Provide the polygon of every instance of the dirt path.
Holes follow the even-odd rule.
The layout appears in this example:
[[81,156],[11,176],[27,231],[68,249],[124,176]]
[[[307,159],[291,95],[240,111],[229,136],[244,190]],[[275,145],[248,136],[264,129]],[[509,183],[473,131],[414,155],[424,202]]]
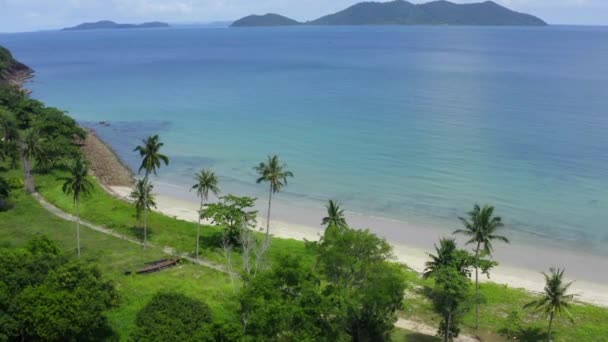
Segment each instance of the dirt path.
[[[48,201],[36,191],[33,179],[31,175],[31,167],[28,161],[23,159],[26,189],[42,206],[45,209],[56,216],[68,221],[75,222],[76,217],[56,207]],[[396,327],[422,334],[432,336],[436,335],[436,328],[415,321],[399,318],[395,324]],[[162,247],[163,253],[172,256],[178,256],[196,264],[216,270],[223,273],[231,274],[223,265],[219,265],[206,260],[201,259],[197,260],[185,254],[177,254],[173,248],[169,247]],[[139,240],[123,234],[118,233],[110,229],[96,225],[81,219],[80,224],[100,233],[106,234],[125,241],[141,246],[142,244]],[[469,336],[461,336],[453,341],[460,342],[478,342],[478,340]],[[153,247],[157,247],[153,244],[148,242],[148,246]]]
[[[431,336],[436,336],[437,332],[437,328],[429,326],[423,323],[418,322],[401,318],[399,318],[395,324],[396,327],[411,331],[413,332]],[[456,342],[479,342],[479,340],[471,336],[465,335],[461,335],[453,340]]]
[[[36,191],[32,175],[31,174],[31,167],[29,161],[23,159],[25,178],[25,184],[27,192],[31,194],[42,206],[45,209],[56,216],[68,221],[76,222],[76,217],[56,207],[45,199],[45,198]],[[223,265],[219,265],[206,260],[196,259],[185,254],[175,253],[174,249],[170,247],[163,247],[162,249],[163,253],[173,256],[178,256],[181,258],[206,267],[225,273],[229,273]],[[131,237],[101,226],[96,225],[81,219],[80,224],[98,232],[106,234],[128,242],[142,246],[141,241]],[[146,244],[151,247],[158,247],[151,243]]]

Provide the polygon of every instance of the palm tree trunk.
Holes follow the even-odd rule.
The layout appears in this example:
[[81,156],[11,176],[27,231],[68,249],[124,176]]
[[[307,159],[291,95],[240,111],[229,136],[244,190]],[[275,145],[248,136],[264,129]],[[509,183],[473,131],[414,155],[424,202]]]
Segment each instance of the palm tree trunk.
[[551,312],[549,321],[548,334],[548,342],[551,342],[552,340],[552,323],[554,318],[554,314],[555,313]]
[[478,242],[477,247],[475,253],[475,304],[476,308],[475,325],[475,329],[478,329],[479,323],[479,304],[478,291],[479,289],[478,276],[479,256],[480,242]]
[[[143,210],[144,210],[143,216],[144,234],[143,248],[144,250],[146,249],[147,241],[147,202],[147,198],[144,199],[145,203]],[[147,197],[147,195],[145,196]]]
[[444,335],[444,342],[448,342],[449,340],[450,333],[451,319],[452,314],[451,313],[448,313],[447,321],[446,323]]
[[268,247],[269,239],[269,229],[271,210],[271,209],[272,190],[273,190],[272,185],[271,183],[269,190],[268,208],[267,215],[267,224],[265,238],[265,243],[264,243],[266,248]]
[[80,236],[79,232],[80,220],[79,199],[76,200],[77,214],[76,226],[77,240],[77,250],[78,256],[79,258],[81,254],[80,241]]
[[196,251],[196,259],[198,262],[199,258],[199,249],[200,239],[201,219],[201,214],[203,206],[203,200],[201,199],[199,212],[198,215],[198,227],[197,232]]

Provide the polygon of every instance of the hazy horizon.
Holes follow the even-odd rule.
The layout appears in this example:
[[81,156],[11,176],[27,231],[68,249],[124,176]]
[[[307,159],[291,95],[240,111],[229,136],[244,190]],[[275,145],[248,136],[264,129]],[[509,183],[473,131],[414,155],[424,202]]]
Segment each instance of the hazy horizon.
[[[253,3],[243,0],[175,0],[170,2],[158,0],[58,0],[52,3],[40,0],[0,0],[0,6],[3,10],[0,14],[0,33],[53,30],[76,25],[85,22],[93,22],[101,20],[110,20],[123,23],[138,23],[152,21],[168,22],[175,25],[200,24],[216,22],[232,21],[251,14],[278,13],[301,21],[312,20],[324,15],[341,10],[358,2],[357,0],[335,0],[330,2],[319,0],[311,0],[305,4],[294,0],[268,0],[262,3]],[[598,26],[608,25],[608,2],[600,0],[494,0],[499,4],[515,11],[531,14],[539,17],[552,25],[575,25]],[[455,3],[472,3],[483,1],[459,0],[451,0]],[[424,3],[429,1],[414,0],[413,3]]]

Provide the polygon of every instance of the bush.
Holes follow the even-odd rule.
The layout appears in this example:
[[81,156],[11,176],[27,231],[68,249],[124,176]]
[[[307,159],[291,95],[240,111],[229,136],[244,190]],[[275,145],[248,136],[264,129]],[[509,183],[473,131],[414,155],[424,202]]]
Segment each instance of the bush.
[[23,178],[19,177],[13,177],[9,179],[8,180],[8,184],[10,187],[10,188],[14,190],[21,189],[24,187],[24,182]]
[[176,293],[159,293],[137,314],[136,321],[136,327],[131,337],[134,341],[197,341],[214,340],[214,328],[211,323],[212,323],[211,311],[206,304],[195,299]]
[[106,341],[115,335],[108,326],[104,313],[117,305],[118,296],[111,282],[105,281],[96,267],[77,261],[70,261],[62,255],[56,245],[46,237],[41,236],[29,242],[25,249],[0,249],[0,341],[25,340],[66,341],[77,340]]

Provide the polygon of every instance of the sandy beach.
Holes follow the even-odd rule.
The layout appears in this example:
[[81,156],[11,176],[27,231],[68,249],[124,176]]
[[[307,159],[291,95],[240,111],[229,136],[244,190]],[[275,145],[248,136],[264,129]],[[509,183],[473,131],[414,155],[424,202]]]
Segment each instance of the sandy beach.
[[[567,268],[569,279],[575,281],[572,287],[573,293],[577,293],[577,300],[603,306],[608,306],[608,286],[599,273],[599,281],[582,280],[577,271],[599,270],[608,268],[607,261],[599,257],[584,255],[578,252],[555,248],[526,246],[514,243],[507,248],[498,247],[494,258],[501,263],[491,272],[491,279],[479,278],[483,281],[490,281],[515,288],[522,288],[532,292],[541,292],[544,286],[544,278],[540,272],[547,269],[553,263],[557,266]],[[436,231],[428,227],[420,227],[402,222],[388,221],[383,222],[385,237],[393,246],[396,259],[418,272],[423,272],[428,253],[432,251],[433,243],[446,233],[442,231]],[[88,134],[85,152],[92,164],[95,176],[100,179],[107,190],[116,196],[127,200],[131,188],[132,172],[128,170],[108,146],[94,134]],[[276,237],[290,239],[314,241],[323,234],[323,226],[311,223],[320,220],[320,216],[306,208],[295,208],[288,203],[277,201],[273,207],[274,217],[271,221],[271,234]],[[199,204],[194,194],[177,186],[155,182],[157,211],[168,216],[192,222],[197,221],[197,212]],[[370,227],[372,223],[377,224],[379,220],[347,212],[347,218],[353,227]],[[392,232],[407,236],[411,244],[394,243],[390,237]],[[258,227],[265,226],[265,217],[258,217]]]
[[[492,271],[490,281],[516,288],[522,288],[534,292],[541,292],[544,286],[544,278],[540,272],[511,266],[506,263],[499,266]],[[160,194],[156,194],[157,211],[171,217],[194,222],[197,220],[198,203]],[[271,223],[271,232],[273,236],[281,238],[312,241],[318,239],[324,231],[321,227],[306,226],[283,221],[273,221]],[[608,306],[608,286],[596,283],[577,280],[572,287],[573,293],[577,293],[577,300],[603,306]],[[421,273],[424,269],[424,264],[428,258],[426,253],[432,251],[422,248],[397,244],[393,244],[395,255],[399,262],[406,264],[411,268]],[[111,186],[110,189],[117,195],[126,200],[131,190],[129,187],[119,186]],[[258,221],[259,226],[265,226],[265,219],[259,216]],[[483,281],[489,281],[485,278],[479,278]]]

